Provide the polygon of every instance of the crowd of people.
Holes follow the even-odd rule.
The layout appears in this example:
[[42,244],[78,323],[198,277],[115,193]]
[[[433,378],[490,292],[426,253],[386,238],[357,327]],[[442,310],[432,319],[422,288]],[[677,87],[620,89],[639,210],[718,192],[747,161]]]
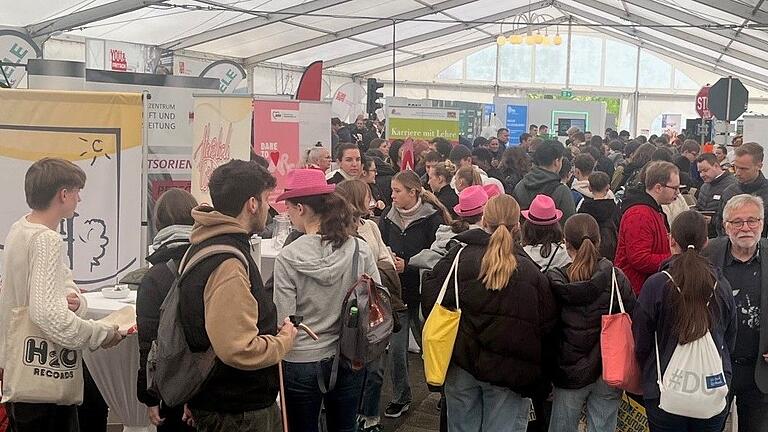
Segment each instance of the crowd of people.
[[[136,304],[142,368],[137,385],[139,397],[159,431],[278,431],[283,423],[289,431],[382,431],[381,417],[399,418],[411,409],[414,382],[409,382],[409,338],[421,347],[423,322],[437,306],[462,311],[444,386],[429,388],[441,394],[441,431],[577,431],[584,421],[588,431],[614,432],[624,390],[605,381],[600,320],[620,305],[632,318],[631,336],[641,389],[628,395],[644,406],[651,431],[723,431],[735,398],[739,432],[768,431],[768,330],[760,326],[761,312],[768,309],[768,267],[766,216],[768,182],[762,174],[763,148],[754,142],[705,152],[697,141],[664,135],[632,138],[624,131],[606,130],[603,137],[571,127],[565,144],[549,136],[546,125],[533,126],[513,142],[508,129],[499,129],[497,136],[453,143],[445,139],[390,141],[381,138],[380,127],[359,118],[352,130],[333,119],[334,145],[308,149],[302,168],[291,171],[277,200],[285,204],[293,229],[276,259],[273,275],[262,275],[250,254],[250,236],[268,233],[273,211],[268,200],[277,183],[261,159],[228,162],[214,170],[209,183],[211,205],[199,205],[186,191],[169,190],[156,202],[152,266],[140,283]],[[111,348],[126,336],[115,328],[81,318],[84,303],[61,259],[58,221],[73,214],[86,179],[79,167],[56,158],[35,162],[27,174],[25,192],[31,211],[12,227],[5,248],[7,274],[0,297],[0,369],[13,364],[6,342],[14,324],[10,316],[22,307],[51,342],[70,350]],[[194,396],[184,404],[168,407],[147,382],[144,367],[158,333],[162,303],[175,283],[179,288],[179,309],[184,337],[192,352],[215,352],[215,365]],[[340,359],[341,328],[352,322],[342,307],[348,290],[363,273],[390,292],[394,326],[387,352],[361,365]],[[677,372],[682,351],[710,347],[696,358],[714,358],[719,374],[697,377],[691,397],[720,397],[716,408],[700,403],[705,415],[691,414],[670,404],[668,377]],[[12,396],[6,400],[12,427],[18,431],[78,431],[76,407]],[[242,252],[204,257],[181,279],[166,262],[180,266],[215,244]],[[392,380],[392,399],[381,404],[384,379]],[[297,317],[319,337],[298,331]],[[459,288],[440,293],[449,277]]]

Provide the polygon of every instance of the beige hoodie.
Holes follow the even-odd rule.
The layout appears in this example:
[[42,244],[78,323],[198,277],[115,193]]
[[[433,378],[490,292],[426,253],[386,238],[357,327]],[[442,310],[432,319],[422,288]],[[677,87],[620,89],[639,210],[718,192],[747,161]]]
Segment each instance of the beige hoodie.
[[[250,291],[251,285],[245,268],[238,258],[231,258],[219,265],[210,275],[204,291],[205,319],[206,331],[217,357],[224,363],[234,368],[244,370],[257,370],[277,364],[292,347],[292,341],[287,335],[260,335],[257,325],[258,319],[258,304]],[[207,206],[199,206],[191,212],[195,223],[190,239],[193,245],[223,234],[251,234],[235,218],[222,214]]]

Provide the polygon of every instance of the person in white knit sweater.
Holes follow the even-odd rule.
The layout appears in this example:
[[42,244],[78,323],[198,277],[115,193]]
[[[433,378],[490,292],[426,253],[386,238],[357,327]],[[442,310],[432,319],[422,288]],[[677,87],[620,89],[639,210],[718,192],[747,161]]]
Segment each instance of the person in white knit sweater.
[[[51,341],[71,350],[109,348],[120,342],[124,336],[113,326],[83,318],[88,306],[73,281],[70,270],[64,263],[62,252],[62,241],[58,228],[61,220],[73,216],[80,198],[79,193],[85,184],[86,176],[82,169],[64,159],[44,158],[32,164],[25,176],[25,193],[27,203],[32,210],[12,225],[4,244],[5,274],[0,296],[0,373],[12,359],[7,358],[6,344],[12,311],[17,308],[28,307],[29,318]],[[60,406],[53,403],[34,403],[12,402],[6,404],[12,429],[18,432],[35,431],[79,431],[76,406]]]

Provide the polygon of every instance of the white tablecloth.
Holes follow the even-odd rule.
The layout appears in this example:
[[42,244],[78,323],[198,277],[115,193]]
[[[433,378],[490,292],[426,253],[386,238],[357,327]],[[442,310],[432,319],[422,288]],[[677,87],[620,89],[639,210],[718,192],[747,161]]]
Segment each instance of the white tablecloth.
[[[138,401],[136,394],[137,387],[136,383],[139,363],[139,355],[138,338],[135,334],[129,336],[117,346],[107,350],[100,349],[93,352],[84,349],[84,360],[97,386],[110,409],[120,420],[124,425],[124,431],[154,431],[148,420],[146,407]],[[88,318],[99,319],[129,304],[135,303],[136,292],[132,291],[127,299],[118,300],[104,298],[101,292],[83,294],[88,303]]]
[[265,283],[273,274],[274,264],[276,258],[280,251],[280,249],[274,248],[274,239],[262,239],[261,244],[261,256],[260,273]]

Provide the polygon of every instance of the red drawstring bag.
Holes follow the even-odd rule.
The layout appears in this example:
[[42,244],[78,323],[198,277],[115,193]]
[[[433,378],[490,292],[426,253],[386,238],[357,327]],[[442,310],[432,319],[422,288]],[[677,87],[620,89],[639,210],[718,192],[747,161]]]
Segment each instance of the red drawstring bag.
[[[602,315],[601,340],[601,347],[603,379],[609,386],[619,388],[634,394],[642,394],[642,381],[641,372],[635,356],[635,347],[632,329],[632,321],[629,315],[625,310],[616,278],[615,267],[612,273],[611,301],[608,315]],[[620,313],[612,314],[614,294],[618,297]]]

